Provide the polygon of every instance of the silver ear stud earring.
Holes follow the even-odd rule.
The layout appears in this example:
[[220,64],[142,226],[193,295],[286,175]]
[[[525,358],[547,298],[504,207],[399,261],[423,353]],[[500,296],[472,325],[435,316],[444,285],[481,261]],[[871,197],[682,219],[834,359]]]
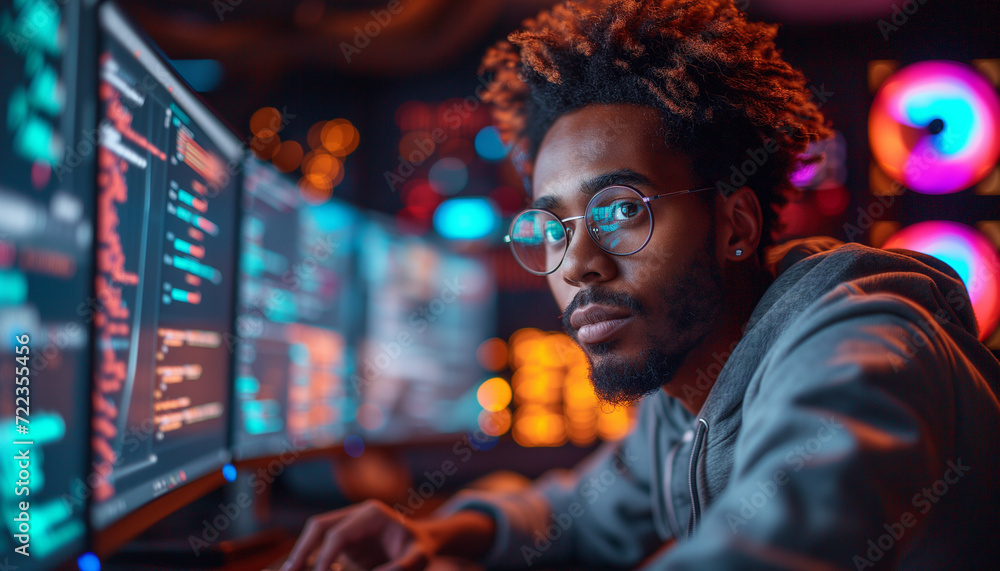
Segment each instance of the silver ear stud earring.
[[743,250],[741,249],[736,249],[735,251],[735,255],[738,256],[742,256]]

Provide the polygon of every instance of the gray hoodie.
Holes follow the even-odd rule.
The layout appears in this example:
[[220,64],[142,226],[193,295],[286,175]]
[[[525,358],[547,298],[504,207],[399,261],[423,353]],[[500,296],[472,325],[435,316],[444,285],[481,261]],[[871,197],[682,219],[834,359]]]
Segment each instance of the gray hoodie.
[[[973,568],[1000,560],[1000,545],[993,522],[1000,512],[998,456],[1000,445],[1000,362],[977,340],[978,330],[966,290],[955,271],[937,259],[908,250],[885,251],[819,237],[774,249],[770,268],[778,276],[755,309],[737,346],[698,374],[709,397],[696,417],[661,390],[643,401],[637,426],[623,441],[607,443],[573,470],[552,470],[520,493],[462,492],[439,509],[439,515],[466,509],[483,510],[496,520],[495,544],[482,563],[495,568],[534,568],[567,565],[608,568],[644,565],[650,569],[767,569]],[[708,377],[718,372],[717,382],[709,388]]]

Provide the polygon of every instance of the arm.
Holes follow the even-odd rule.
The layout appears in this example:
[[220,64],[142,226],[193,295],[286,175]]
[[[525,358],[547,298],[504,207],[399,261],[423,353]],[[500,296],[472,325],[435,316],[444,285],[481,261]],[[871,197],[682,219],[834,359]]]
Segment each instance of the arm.
[[871,567],[857,558],[867,558],[868,543],[892,529],[901,536],[877,566],[896,560],[926,521],[914,507],[913,494],[940,478],[954,456],[955,419],[952,363],[957,357],[944,329],[932,317],[895,297],[874,295],[837,300],[817,310],[804,325],[794,326],[776,343],[748,388],[732,477],[726,489],[705,514],[702,523],[692,538],[651,562],[649,569],[691,569],[780,568],[854,569]]
[[461,493],[438,510],[440,516],[471,510],[488,514],[496,524],[491,550],[481,562],[492,568],[524,568],[578,563],[606,566],[632,566],[663,542],[654,529],[650,491],[651,455],[650,435],[656,428],[657,414],[655,398],[649,398],[643,403],[638,425],[624,440],[605,444],[591,456],[571,471],[551,471],[539,478],[529,489],[513,494],[467,491]]

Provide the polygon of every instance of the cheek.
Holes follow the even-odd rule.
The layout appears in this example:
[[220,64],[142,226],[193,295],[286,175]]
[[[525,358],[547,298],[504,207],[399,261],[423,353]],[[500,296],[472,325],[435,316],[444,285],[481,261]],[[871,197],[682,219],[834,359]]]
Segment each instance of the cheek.
[[568,306],[579,289],[568,284],[562,279],[559,271],[546,276],[548,284],[560,311],[564,311],[567,306]]

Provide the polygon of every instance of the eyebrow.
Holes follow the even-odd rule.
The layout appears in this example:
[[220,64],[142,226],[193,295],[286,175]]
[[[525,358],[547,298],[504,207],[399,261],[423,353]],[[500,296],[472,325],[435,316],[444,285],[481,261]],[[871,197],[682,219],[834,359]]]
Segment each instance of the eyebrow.
[[[653,184],[650,178],[629,168],[623,168],[617,170],[601,174],[586,180],[580,184],[580,192],[590,196],[609,186],[620,185],[649,185]],[[555,195],[544,195],[534,201],[533,208],[552,210],[560,208],[561,202]]]

